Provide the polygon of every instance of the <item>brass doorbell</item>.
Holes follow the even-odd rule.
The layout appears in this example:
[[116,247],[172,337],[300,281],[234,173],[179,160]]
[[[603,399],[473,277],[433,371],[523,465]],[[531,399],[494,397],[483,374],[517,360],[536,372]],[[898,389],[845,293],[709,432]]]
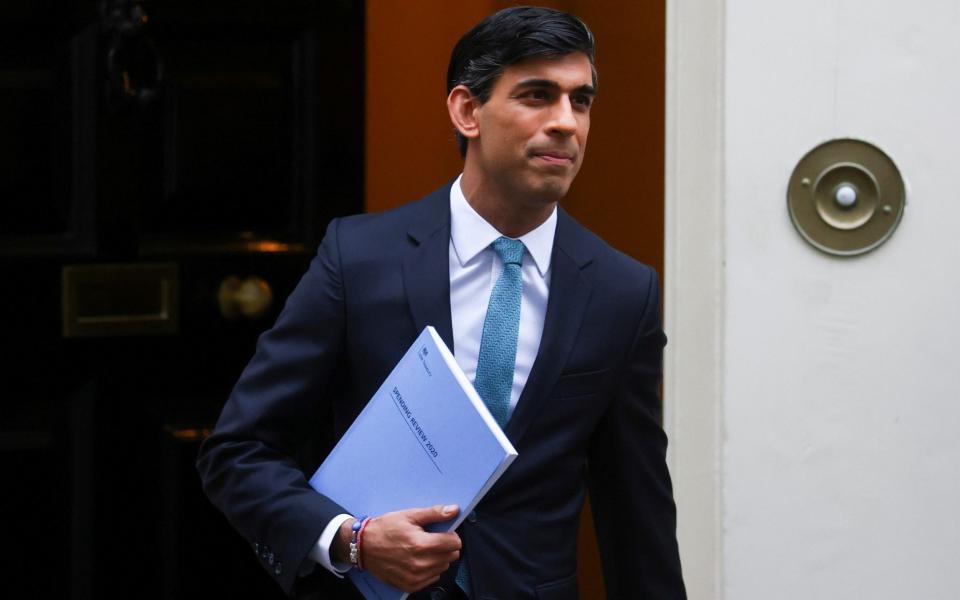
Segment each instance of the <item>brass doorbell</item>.
[[787,198],[790,217],[801,236],[818,249],[832,255],[849,256],[865,253],[877,247],[889,238],[900,222],[905,204],[905,186],[899,171],[893,161],[878,148],[864,141],[853,139],[836,139],[817,146],[804,156],[793,171],[788,185]]

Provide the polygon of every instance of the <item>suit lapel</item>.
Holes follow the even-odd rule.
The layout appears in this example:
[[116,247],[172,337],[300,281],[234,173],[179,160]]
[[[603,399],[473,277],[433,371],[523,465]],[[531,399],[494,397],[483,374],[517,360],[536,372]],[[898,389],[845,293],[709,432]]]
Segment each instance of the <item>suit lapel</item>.
[[414,247],[404,257],[402,269],[405,292],[417,335],[428,325],[433,326],[452,352],[454,348],[453,340],[450,301],[449,258],[450,223],[449,204],[449,184],[427,197],[424,207],[426,212],[408,229],[408,236]]
[[576,340],[592,289],[590,282],[584,270],[592,259],[583,252],[578,241],[579,226],[561,209],[558,214],[558,223],[551,263],[551,276],[550,291],[544,326],[538,353],[513,415],[504,432],[515,446],[544,406],[547,396],[559,377]]

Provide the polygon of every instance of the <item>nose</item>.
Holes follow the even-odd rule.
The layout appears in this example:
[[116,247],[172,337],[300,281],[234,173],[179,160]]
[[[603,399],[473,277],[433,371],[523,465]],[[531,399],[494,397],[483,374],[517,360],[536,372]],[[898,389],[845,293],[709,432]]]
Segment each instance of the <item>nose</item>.
[[573,135],[576,132],[578,124],[572,103],[569,97],[563,96],[555,105],[548,127],[548,132],[553,135],[568,137]]

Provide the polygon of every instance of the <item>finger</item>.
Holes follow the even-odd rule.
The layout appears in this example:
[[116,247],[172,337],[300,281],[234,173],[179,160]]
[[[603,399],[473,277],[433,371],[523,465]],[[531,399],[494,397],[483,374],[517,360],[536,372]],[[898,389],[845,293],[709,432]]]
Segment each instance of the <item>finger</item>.
[[457,561],[460,557],[460,551],[454,551],[441,555],[439,555],[438,558],[440,560],[448,566],[449,564]]
[[427,568],[420,572],[422,575],[433,574],[441,574],[451,567],[449,566],[458,560],[460,555],[459,552],[454,552],[435,556],[430,559],[434,562]]
[[449,520],[456,516],[460,508],[456,505],[437,505],[432,507],[410,509],[406,511],[408,518],[415,524],[422,525]]
[[437,580],[446,572],[449,567],[449,563],[445,561],[439,561],[422,559],[413,561],[407,565],[407,569],[400,573],[400,578],[404,585],[417,589]]
[[440,580],[441,577],[444,571],[442,571],[424,580],[419,583],[419,589],[426,587]]
[[459,537],[454,533],[430,533],[421,531],[411,539],[412,543],[408,550],[413,554],[419,557],[428,557],[432,561],[437,559],[437,556],[441,556],[461,549],[461,543]]
[[457,534],[453,532],[448,532],[444,533],[425,533],[423,543],[424,551],[433,554],[445,554],[451,552],[460,550],[462,546],[462,542]]
[[403,585],[396,586],[404,591],[411,593],[421,590],[439,581],[441,574],[436,575],[425,578],[419,578],[411,580]]

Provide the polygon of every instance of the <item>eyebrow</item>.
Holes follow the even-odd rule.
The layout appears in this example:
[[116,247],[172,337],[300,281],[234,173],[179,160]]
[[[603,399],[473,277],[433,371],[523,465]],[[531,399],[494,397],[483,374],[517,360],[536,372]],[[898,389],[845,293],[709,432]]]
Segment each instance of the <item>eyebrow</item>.
[[[547,79],[530,78],[519,82],[514,86],[513,90],[516,91],[526,88],[546,88],[554,90],[560,90],[560,85],[555,81]],[[597,92],[595,87],[589,84],[584,84],[576,88],[571,92],[577,94],[583,94],[591,96],[596,96]]]

